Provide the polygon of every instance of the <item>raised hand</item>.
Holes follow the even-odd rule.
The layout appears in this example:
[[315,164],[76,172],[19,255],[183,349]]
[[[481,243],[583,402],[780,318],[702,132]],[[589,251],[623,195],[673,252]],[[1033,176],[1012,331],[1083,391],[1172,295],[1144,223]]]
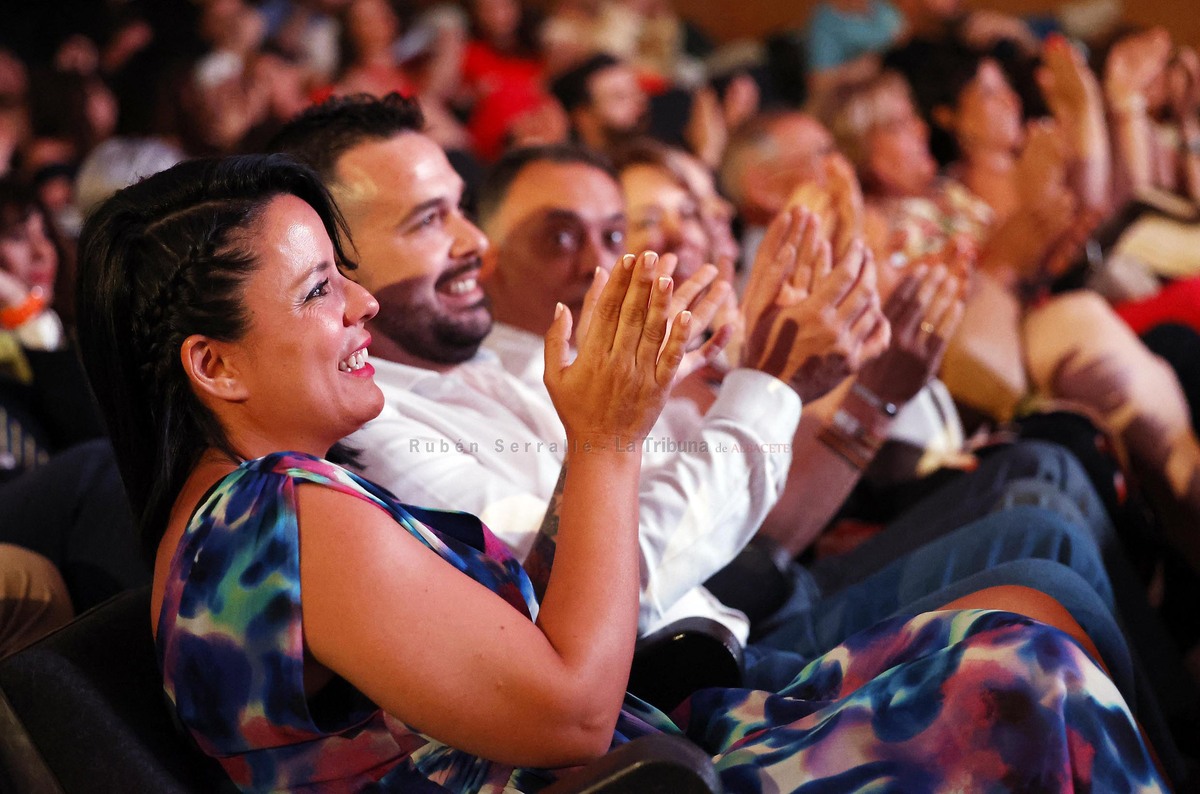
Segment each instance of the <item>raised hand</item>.
[[1192,47],[1180,47],[1175,57],[1168,66],[1167,77],[1167,87],[1173,113],[1178,120],[1190,119],[1195,120],[1197,114],[1200,110],[1200,57]]
[[811,213],[794,207],[772,221],[754,265],[743,306],[747,338],[742,354],[742,365],[763,370],[789,383],[805,401],[819,398],[885,348],[889,340],[889,326],[880,309],[873,258],[861,240],[852,242],[846,254],[835,261],[819,219]]
[[840,258],[846,254],[852,241],[863,236],[865,211],[863,196],[854,168],[844,156],[838,152],[825,157],[822,164],[822,179],[804,182],[796,187],[787,203],[787,207],[801,207],[813,213],[820,219],[831,242],[834,255]]
[[[669,319],[676,317],[685,310],[690,312],[691,318],[685,341],[685,354],[674,379],[676,383],[713,362],[731,340],[736,331],[736,298],[731,285],[723,279],[718,279],[719,269],[714,265],[706,264],[673,291],[668,312]],[[609,277],[609,272],[599,267],[584,298],[577,333],[580,339],[584,336]],[[656,277],[672,277],[678,261],[675,255],[667,253],[659,258],[655,271]],[[711,329],[711,335],[705,340],[704,334]]]
[[1030,207],[1038,205],[1050,199],[1057,190],[1066,183],[1068,150],[1062,127],[1057,122],[1043,119],[1031,122],[1026,129],[1026,140],[1016,165],[1016,180],[1021,204]]
[[965,278],[943,265],[933,266],[919,265],[903,278],[883,307],[883,312],[891,327],[892,342],[881,355],[863,365],[856,381],[884,402],[899,406],[912,399],[937,371],[948,343],[961,319],[965,303]]
[[646,436],[660,413],[682,359],[691,323],[691,313],[684,312],[675,317],[668,334],[668,317],[673,288],[671,277],[657,275],[658,255],[648,252],[639,257],[627,255],[614,267],[595,302],[583,309],[586,331],[578,341],[577,358],[570,362],[571,313],[560,305],[545,338],[545,383],[565,428],[568,440],[574,443],[637,445]]
[[1061,36],[1054,36],[1048,39],[1043,51],[1043,63],[1037,74],[1038,84],[1054,117],[1062,124],[1071,124],[1093,108],[1093,104],[1101,102],[1101,91],[1098,80],[1088,66],[1082,53]]
[[1164,28],[1154,28],[1143,32],[1126,37],[1113,46],[1106,63],[1104,86],[1108,101],[1119,109],[1128,103],[1140,98],[1144,103],[1144,94],[1151,85],[1166,69],[1171,53],[1171,36]]

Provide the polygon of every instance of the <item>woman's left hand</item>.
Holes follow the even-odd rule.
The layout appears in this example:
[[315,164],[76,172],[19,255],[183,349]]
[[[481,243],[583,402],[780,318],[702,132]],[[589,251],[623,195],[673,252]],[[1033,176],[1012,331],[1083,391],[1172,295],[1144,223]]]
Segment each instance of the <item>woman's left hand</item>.
[[682,312],[667,326],[673,287],[671,277],[657,274],[658,254],[647,252],[638,257],[626,255],[615,265],[594,304],[584,306],[582,324],[587,329],[578,343],[578,356],[570,362],[571,313],[560,305],[545,339],[545,383],[570,440],[641,442],[657,419],[684,355],[692,320],[690,312]]

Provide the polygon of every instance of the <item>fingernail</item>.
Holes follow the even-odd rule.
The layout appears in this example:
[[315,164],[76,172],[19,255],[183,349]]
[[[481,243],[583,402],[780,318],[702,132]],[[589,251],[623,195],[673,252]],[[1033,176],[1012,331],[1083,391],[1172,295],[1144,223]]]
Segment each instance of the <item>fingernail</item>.
[[565,308],[564,304],[557,302],[555,308],[554,313],[555,319],[560,318]]
[[690,323],[692,319],[692,312],[685,310],[679,314],[678,321],[681,326],[686,328]]
[[[603,268],[598,266],[595,270],[593,275],[594,279],[600,278]],[[628,268],[628,266],[626,263],[625,267]],[[624,265],[624,259],[623,262]]]
[[671,284],[671,278],[664,276],[658,278],[658,288],[663,291],[665,291],[670,288]]
[[657,253],[653,252],[645,252],[643,264],[648,269],[652,269],[657,264],[659,257]]
[[625,254],[622,259],[622,264],[625,269],[631,269],[633,265],[636,260],[635,256],[631,254]]

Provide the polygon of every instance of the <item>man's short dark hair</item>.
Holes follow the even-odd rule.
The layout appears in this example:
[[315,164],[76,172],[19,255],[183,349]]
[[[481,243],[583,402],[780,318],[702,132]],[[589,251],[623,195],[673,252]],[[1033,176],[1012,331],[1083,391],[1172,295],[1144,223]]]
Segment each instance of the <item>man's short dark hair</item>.
[[606,53],[599,53],[561,74],[550,85],[550,90],[568,113],[577,108],[588,104],[592,98],[587,84],[592,76],[603,70],[621,64],[618,59]]
[[424,116],[417,101],[393,92],[381,98],[366,94],[335,96],[318,105],[309,108],[287,123],[268,143],[268,151],[286,153],[314,169],[328,185],[332,181],[335,164],[345,152],[366,141],[386,140],[404,132],[421,132],[424,127]]
[[478,192],[478,222],[485,226],[499,209],[516,178],[529,165],[541,162],[560,164],[580,164],[598,169],[617,181],[617,174],[611,163],[605,156],[586,148],[572,144],[547,144],[517,148],[506,152],[489,170]]

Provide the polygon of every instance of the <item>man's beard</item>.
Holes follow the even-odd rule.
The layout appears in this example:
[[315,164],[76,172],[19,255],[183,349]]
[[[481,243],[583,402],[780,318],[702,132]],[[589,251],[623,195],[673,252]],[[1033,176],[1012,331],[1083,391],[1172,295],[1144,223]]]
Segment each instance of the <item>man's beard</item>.
[[472,358],[490,331],[493,323],[489,300],[486,296],[468,310],[450,315],[444,313],[435,305],[428,302],[412,300],[414,287],[410,280],[389,285],[375,294],[380,306],[379,314],[372,321],[372,326],[413,356],[442,364],[459,364]]

